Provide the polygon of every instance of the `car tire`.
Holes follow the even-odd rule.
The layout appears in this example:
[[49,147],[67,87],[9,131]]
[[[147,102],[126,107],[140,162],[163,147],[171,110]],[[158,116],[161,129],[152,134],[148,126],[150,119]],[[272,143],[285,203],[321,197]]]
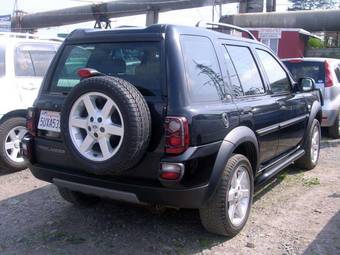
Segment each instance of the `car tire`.
[[328,133],[331,138],[338,139],[340,138],[340,111],[339,111],[335,120],[335,122],[332,126],[328,128]]
[[[201,221],[206,230],[212,233],[232,237],[239,233],[245,225],[249,216],[250,211],[253,199],[254,185],[252,168],[248,159],[244,156],[240,154],[233,154],[231,158],[228,160],[216,190],[214,194],[205,206],[199,209]],[[247,178],[242,180],[239,182],[238,178]],[[236,213],[240,216],[237,220]],[[245,180],[249,183],[245,186]],[[242,177],[237,174],[242,174]],[[244,185],[243,188],[240,186]],[[246,191],[246,186],[248,187]]]
[[310,170],[314,168],[317,164],[319,159],[320,151],[321,129],[319,121],[316,119],[314,119],[308,134],[306,143],[305,152],[304,156],[303,156],[295,162],[295,165],[299,168]]
[[99,197],[93,196],[78,192],[70,190],[66,188],[61,187],[57,187],[59,193],[62,198],[68,202],[77,206],[82,207],[90,207],[95,205],[101,201],[101,200]]
[[0,127],[0,167],[10,171],[19,171],[27,168],[27,164],[24,160],[20,153],[20,144],[21,140],[27,132],[26,127],[26,118],[20,116],[16,116],[12,115],[11,117],[5,117],[1,120]]
[[[151,135],[151,115],[147,104],[142,94],[133,85],[126,81],[118,78],[105,76],[99,76],[86,79],[82,81],[72,89],[65,101],[61,116],[61,132],[68,151],[84,170],[92,174],[103,175],[116,175],[135,166],[141,159],[145,153],[149,143]],[[85,111],[83,120],[86,122],[86,127],[76,128],[72,127],[72,120],[78,118],[76,115],[81,111]],[[80,143],[78,144],[79,135],[81,135],[80,139],[81,143],[85,143],[86,139],[91,140],[88,144],[90,149],[85,150]],[[104,114],[104,108],[109,101],[111,109],[109,114]],[[118,128],[120,133],[114,134],[108,131],[113,128]],[[95,107],[96,111],[87,109],[85,101],[89,102],[90,107]],[[95,112],[92,117],[91,112]],[[88,96],[90,100],[86,99]]]

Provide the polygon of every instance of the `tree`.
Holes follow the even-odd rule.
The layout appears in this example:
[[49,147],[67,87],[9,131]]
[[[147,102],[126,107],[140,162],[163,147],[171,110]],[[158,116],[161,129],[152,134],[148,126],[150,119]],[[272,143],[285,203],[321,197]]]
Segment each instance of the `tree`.
[[335,7],[337,2],[336,0],[289,0],[292,4],[292,6],[287,9],[290,11],[306,10],[321,9],[330,9]]

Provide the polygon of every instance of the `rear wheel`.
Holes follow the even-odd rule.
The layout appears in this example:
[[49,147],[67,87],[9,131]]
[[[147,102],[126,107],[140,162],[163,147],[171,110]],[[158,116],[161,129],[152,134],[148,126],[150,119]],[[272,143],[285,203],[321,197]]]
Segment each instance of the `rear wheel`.
[[88,207],[96,205],[99,201],[100,203],[100,198],[98,197],[92,196],[82,193],[70,190],[66,188],[58,187],[58,191],[62,198],[68,202],[73,204],[77,206],[84,207]]
[[328,128],[328,133],[330,136],[331,137],[335,139],[339,139],[340,137],[340,110],[337,115],[337,117],[334,124],[332,124],[334,125]]
[[203,226],[210,232],[217,234],[228,236],[234,236],[240,232],[246,223],[251,209],[254,186],[252,170],[250,162],[245,156],[238,154],[234,154],[228,161],[220,181],[214,195],[213,196],[206,206],[200,209],[200,215]]
[[298,167],[309,170],[313,169],[317,164],[319,159],[320,148],[321,130],[319,121],[316,119],[314,119],[310,130],[307,138],[305,152],[304,156],[302,157],[295,163]]
[[26,127],[25,129],[26,123],[26,119],[22,117],[12,117],[4,120],[0,125],[0,167],[13,171],[17,171],[25,169],[27,167],[22,156],[20,154],[20,144],[22,139],[27,132]]

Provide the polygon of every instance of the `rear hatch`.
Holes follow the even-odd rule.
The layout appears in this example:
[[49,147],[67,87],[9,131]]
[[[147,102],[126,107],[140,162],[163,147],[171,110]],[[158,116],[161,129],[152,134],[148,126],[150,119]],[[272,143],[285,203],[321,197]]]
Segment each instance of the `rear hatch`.
[[[72,88],[78,84],[80,80],[77,71],[82,68],[91,68],[107,75],[121,78],[128,81],[138,89],[145,98],[147,102],[151,113],[152,121],[152,133],[148,151],[146,155],[137,167],[139,171],[126,171],[127,175],[139,178],[157,178],[158,174],[160,158],[163,156],[164,150],[163,127],[164,119],[166,112],[166,95],[165,80],[162,49],[162,41],[124,42],[106,42],[84,43],[66,43],[52,66],[44,83],[44,87],[35,103],[37,109],[38,123],[35,151],[36,163],[56,167],[61,167],[65,170],[77,170],[82,171],[70,156],[65,147],[60,134],[60,118],[59,114],[63,106],[63,102]],[[46,118],[51,119],[46,121]]]
[[313,61],[293,60],[284,61],[285,64],[297,82],[300,78],[304,78],[308,77],[314,79],[316,88],[320,89],[323,96],[324,96],[325,84],[326,75],[325,72],[325,62],[323,61]]

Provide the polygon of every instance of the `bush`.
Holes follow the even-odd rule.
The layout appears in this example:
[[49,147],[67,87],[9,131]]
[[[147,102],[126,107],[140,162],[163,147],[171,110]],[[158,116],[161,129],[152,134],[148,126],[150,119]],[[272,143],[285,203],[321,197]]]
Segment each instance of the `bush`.
[[311,38],[308,40],[308,44],[309,48],[324,48],[324,44],[322,40],[315,38]]

